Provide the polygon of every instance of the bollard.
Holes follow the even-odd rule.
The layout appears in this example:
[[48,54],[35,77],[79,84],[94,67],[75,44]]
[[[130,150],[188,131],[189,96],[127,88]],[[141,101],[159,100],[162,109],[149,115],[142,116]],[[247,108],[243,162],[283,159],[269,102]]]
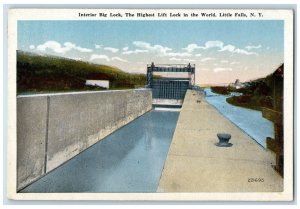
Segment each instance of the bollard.
[[216,146],[221,147],[231,147],[232,145],[233,144],[229,143],[229,141],[231,137],[231,135],[226,133],[218,133],[217,136],[219,140],[219,142],[215,144]]

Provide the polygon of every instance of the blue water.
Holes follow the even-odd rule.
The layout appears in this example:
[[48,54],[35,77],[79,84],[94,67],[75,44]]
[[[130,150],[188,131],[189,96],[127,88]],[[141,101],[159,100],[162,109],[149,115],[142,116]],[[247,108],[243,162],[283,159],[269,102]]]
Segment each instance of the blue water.
[[37,181],[24,189],[20,192],[35,192],[39,193],[48,192],[145,192],[156,192],[159,182],[160,177],[176,125],[179,114],[179,112],[166,112],[153,110],[147,113],[125,126],[105,138]]
[[262,112],[245,108],[234,106],[226,102],[226,98],[230,97],[213,93],[209,88],[205,88],[206,96],[206,100],[212,105],[221,113],[239,127],[250,136],[258,143],[266,149],[266,137],[270,137],[274,138],[274,130],[272,122],[262,117]]

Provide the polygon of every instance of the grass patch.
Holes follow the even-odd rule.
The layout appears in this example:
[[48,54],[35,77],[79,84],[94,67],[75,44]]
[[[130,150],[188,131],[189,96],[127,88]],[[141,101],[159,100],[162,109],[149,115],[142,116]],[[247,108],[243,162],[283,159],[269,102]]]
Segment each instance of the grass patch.
[[110,80],[110,89],[132,89],[136,86],[142,86],[146,84],[146,78],[145,74],[133,74],[127,73],[115,67],[108,66],[73,60],[60,57],[48,56],[43,56],[21,51],[17,51],[17,93],[36,92],[36,93],[47,92],[61,92],[76,91],[99,90],[103,90],[103,88],[95,86],[86,86],[85,84],[86,80]]

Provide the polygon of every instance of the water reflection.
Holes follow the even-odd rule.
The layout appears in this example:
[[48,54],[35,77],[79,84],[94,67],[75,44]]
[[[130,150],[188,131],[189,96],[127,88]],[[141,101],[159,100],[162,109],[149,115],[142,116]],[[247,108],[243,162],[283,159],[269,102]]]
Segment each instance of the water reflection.
[[[262,113],[259,111],[249,109],[232,105],[226,102],[226,98],[231,97],[227,95],[221,95],[213,93],[210,88],[205,88],[206,96],[206,100],[216,108],[221,113],[239,127],[255,140],[258,143],[266,149],[266,137],[270,137],[274,138],[274,130],[272,122],[262,117]],[[241,94],[239,93],[234,93],[235,97]]]
[[146,119],[146,124],[145,122],[146,127],[144,128],[145,132],[144,137],[145,135],[144,139],[145,147],[144,145],[145,150],[150,150],[152,147],[152,137],[154,136],[153,133],[153,121],[151,117],[150,117]]
[[78,155],[60,167],[51,172],[36,182],[26,188],[21,192],[36,192],[40,193],[47,192],[155,192],[158,186],[159,180],[177,122],[179,112],[150,111],[127,125],[121,128],[96,144]]

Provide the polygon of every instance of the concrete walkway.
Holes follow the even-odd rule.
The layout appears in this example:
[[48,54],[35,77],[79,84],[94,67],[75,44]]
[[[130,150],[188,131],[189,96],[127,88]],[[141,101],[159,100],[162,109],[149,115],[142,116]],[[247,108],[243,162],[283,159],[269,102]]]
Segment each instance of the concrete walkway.
[[[185,98],[173,138],[164,167],[157,192],[279,192],[283,190],[283,178],[278,175],[273,169],[271,165],[275,163],[275,158],[272,153],[264,149],[229,120],[219,113],[216,109],[206,102],[204,97],[193,91],[188,91]],[[230,133],[232,137],[230,141],[233,145],[232,147],[220,147],[214,146],[218,141],[216,134],[220,132]]]

